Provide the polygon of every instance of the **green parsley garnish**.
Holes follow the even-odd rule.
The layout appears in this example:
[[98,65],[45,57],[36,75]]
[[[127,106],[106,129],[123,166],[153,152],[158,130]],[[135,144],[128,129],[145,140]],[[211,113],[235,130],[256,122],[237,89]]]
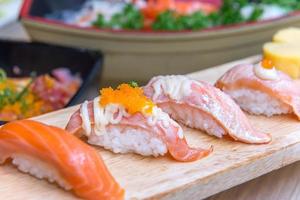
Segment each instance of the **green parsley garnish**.
[[138,83],[135,81],[130,81],[128,84],[132,87],[134,88],[139,87]]

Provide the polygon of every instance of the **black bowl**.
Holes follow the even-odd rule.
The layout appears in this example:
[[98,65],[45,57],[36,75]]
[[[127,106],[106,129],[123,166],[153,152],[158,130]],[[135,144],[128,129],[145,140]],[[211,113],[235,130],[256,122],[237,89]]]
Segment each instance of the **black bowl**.
[[[28,77],[34,71],[37,75],[44,74],[51,72],[53,69],[63,67],[67,68],[74,74],[79,74],[82,80],[82,84],[77,92],[66,106],[67,107],[76,104],[81,95],[87,86],[88,83],[93,79],[95,75],[100,75],[102,71],[102,55],[97,52],[80,49],[69,48],[38,43],[9,42],[0,40],[0,68],[3,68],[7,73],[9,77]],[[12,70],[13,66],[18,66],[21,70],[21,74],[17,75]]]

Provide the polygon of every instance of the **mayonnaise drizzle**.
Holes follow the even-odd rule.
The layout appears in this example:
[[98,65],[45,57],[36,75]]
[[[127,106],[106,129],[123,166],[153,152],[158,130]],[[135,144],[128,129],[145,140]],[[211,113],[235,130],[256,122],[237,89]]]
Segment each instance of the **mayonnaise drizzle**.
[[148,125],[153,126],[159,121],[161,121],[164,128],[169,128],[170,124],[170,123],[174,126],[178,126],[178,129],[177,134],[180,139],[184,139],[182,138],[184,137],[182,128],[175,123],[169,116],[168,114],[164,112],[159,108],[156,106],[154,106],[152,111],[152,115],[148,117],[147,121]]
[[81,106],[80,110],[80,114],[82,119],[82,124],[83,128],[87,134],[90,134],[92,129],[91,130],[91,125],[88,109],[88,101],[85,101]]
[[[128,114],[125,110],[121,105],[113,104],[109,104],[103,108],[99,104],[100,98],[98,97],[93,100],[94,124],[94,130],[96,135],[106,134],[105,133],[105,126],[109,124],[117,124],[121,121],[123,116],[128,116]],[[82,105],[80,110],[80,114],[82,118],[82,126],[85,131],[86,135],[90,135],[92,131],[91,122],[89,117],[88,108],[88,103],[86,100]]]
[[108,122],[107,121],[103,116],[99,107],[99,102],[100,98],[98,97],[96,97],[93,101],[93,108],[94,114],[95,126],[95,130],[99,131],[103,131],[103,125],[102,127],[100,123],[96,123],[99,121],[103,121],[102,122],[104,121],[104,124]]
[[148,125],[153,126],[157,123],[157,121],[161,120],[163,124],[163,125],[166,129],[169,125],[169,116],[165,113],[159,108],[156,106],[154,107],[153,107],[152,111],[152,115],[150,116],[148,116],[147,121]]
[[93,104],[94,115],[95,125],[95,131],[96,135],[101,135],[101,133],[105,133],[105,126],[102,124],[108,124],[108,122],[104,115],[103,116],[103,112],[100,108],[99,102],[100,98],[98,97],[94,99]]
[[[127,117],[130,115],[126,111],[122,105],[114,104],[109,104],[103,107],[99,104],[100,98],[99,96],[93,100],[94,123],[94,131],[97,136],[107,133],[105,128],[107,124],[119,124],[123,117]],[[146,118],[149,126],[154,126],[158,121],[162,122],[163,127],[167,129],[173,121],[169,116],[169,115],[156,106],[154,106],[151,115],[145,114],[144,115]],[[88,101],[85,101],[81,106],[80,113],[82,120],[82,126],[84,130],[86,135],[89,136],[92,132],[92,128],[91,121],[89,116],[88,107]],[[180,126],[177,133],[179,138],[183,139],[183,132]],[[174,127],[177,124],[173,123]]]
[[274,67],[271,69],[267,69],[263,67],[261,62],[259,63],[257,63],[254,67],[254,71],[256,76],[261,79],[268,80],[277,80],[279,77],[277,71]]
[[167,95],[172,99],[174,100],[178,100],[178,101],[191,94],[192,90],[191,89],[191,85],[192,81],[186,77],[181,75],[171,75],[169,76],[157,77],[157,80],[155,80],[152,86],[153,86],[154,92],[153,99],[156,100],[162,92]]

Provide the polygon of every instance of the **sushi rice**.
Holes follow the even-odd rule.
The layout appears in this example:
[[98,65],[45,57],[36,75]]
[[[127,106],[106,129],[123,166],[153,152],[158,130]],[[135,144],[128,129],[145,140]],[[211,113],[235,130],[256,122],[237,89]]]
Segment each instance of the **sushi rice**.
[[108,200],[119,200],[124,199],[125,192],[114,179],[106,167],[99,154],[92,148],[82,142],[74,136],[62,129],[30,120],[21,120],[8,123],[0,127],[0,164],[5,164],[5,161],[9,161],[21,171],[29,174],[40,179],[45,179],[52,183],[56,183],[66,190],[71,190],[79,197],[89,200],[107,199]]
[[283,114],[292,113],[291,107],[288,105],[272,97],[265,93],[256,90],[250,89],[246,89],[242,88],[244,89],[230,90],[225,92],[230,95],[237,103],[242,109],[252,114],[259,115],[263,114],[269,117],[273,115],[278,115]]
[[39,160],[28,156],[20,155],[16,154],[12,156],[11,156],[13,164],[18,167],[19,170],[25,173],[28,173],[40,179],[46,179],[51,183],[55,182],[60,186],[66,190],[69,190],[73,188],[68,184],[61,178],[59,174],[54,168]]
[[226,94],[220,90],[205,82],[191,79],[185,76],[177,75],[171,75],[169,76],[159,76],[152,78],[148,84],[143,88],[144,94],[154,102],[165,112],[169,114],[173,120],[175,120],[189,127],[201,130],[211,135],[221,138],[227,134],[235,140],[247,143],[258,144],[267,143],[271,141],[271,137],[267,134],[257,131],[253,128],[245,115],[237,104]]
[[[164,155],[167,151],[167,147],[164,142],[149,131],[138,127],[126,126],[118,125],[123,117],[127,117],[131,115],[126,112],[124,107],[120,105],[114,104],[110,104],[103,108],[99,106],[100,97],[98,97],[93,100],[94,123],[94,128],[92,128],[90,119],[89,118],[88,107],[88,103],[86,100],[82,105],[80,111],[80,115],[82,119],[84,132],[88,137],[88,143],[95,145],[103,146],[105,148],[111,150],[115,153],[130,153],[134,152],[140,154],[144,156],[148,156],[152,155],[156,157],[160,155]],[[151,126],[155,124],[158,120],[162,120],[167,128],[169,125],[169,116],[161,111],[162,110],[154,106],[153,111],[154,111],[152,116],[143,116],[148,118],[147,123]],[[180,138],[183,138],[183,134],[181,128],[178,132]],[[109,124],[113,124],[115,126],[109,126]],[[116,116],[115,113],[119,113]]]
[[111,126],[105,129],[110,134],[103,134],[99,136],[95,134],[91,135],[88,140],[88,143],[95,145],[103,146],[105,149],[109,149],[115,153],[136,153],[140,154],[144,156],[150,156],[152,155],[156,157],[161,155],[161,156],[167,153],[167,147],[163,141],[157,137],[153,136],[149,131],[144,130],[140,128],[136,128],[119,126]]
[[[300,120],[300,92],[298,84],[286,74],[276,69],[271,60],[265,59],[259,63],[254,65],[252,64],[242,64],[235,66],[226,72],[215,84],[215,86],[231,96],[240,107],[251,114],[268,116],[292,113],[296,115]],[[258,67],[263,68],[263,70],[257,70]]]
[[122,84],[116,88],[118,89],[104,88],[100,91],[101,97],[97,97],[92,101],[83,103],[77,111],[73,113],[66,127],[67,131],[78,136],[86,136],[88,143],[93,145],[100,146],[115,153],[136,153],[143,156],[152,156],[156,157],[165,155],[168,151],[172,157],[177,161],[186,162],[194,161],[202,158],[210,154],[212,147],[208,149],[196,148],[190,147],[185,139],[183,131],[180,125],[169,117],[170,116],[159,108],[150,100],[144,94],[142,88],[138,87],[133,87],[128,84]]

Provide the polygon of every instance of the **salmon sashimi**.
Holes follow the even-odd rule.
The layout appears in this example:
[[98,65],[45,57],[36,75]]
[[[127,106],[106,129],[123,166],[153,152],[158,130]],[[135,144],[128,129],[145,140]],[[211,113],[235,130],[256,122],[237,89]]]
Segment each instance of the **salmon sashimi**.
[[17,166],[19,170],[32,175],[40,179],[44,178],[51,182],[55,182],[63,188],[67,190],[71,190],[79,197],[90,200],[111,199],[115,200],[124,198],[124,191],[114,179],[106,167],[103,161],[95,150],[64,130],[56,127],[46,125],[35,121],[27,120],[21,120],[8,123],[0,128],[0,163],[4,163],[6,160],[11,159],[13,164]]
[[234,67],[227,72],[216,82],[215,86],[231,96],[242,109],[252,114],[271,116],[280,114],[293,113],[300,119],[300,86],[287,75],[282,72],[277,70],[274,68],[269,68],[262,67],[262,62],[255,65],[249,64],[242,64]]
[[164,112],[153,104],[143,96],[143,92],[141,88],[132,88],[128,84],[123,84],[115,90],[109,88],[101,90],[102,95],[92,101],[83,103],[80,108],[71,117],[67,125],[66,130],[74,134],[81,135],[85,135],[88,139],[88,143],[100,146],[113,151],[115,153],[127,153],[131,152],[146,156],[155,156],[164,155],[168,152],[175,160],[184,162],[197,160],[208,155],[213,149],[193,148],[189,147],[184,136],[182,128]]
[[259,144],[263,143],[267,143],[271,141],[271,137],[267,134],[259,132],[253,129],[244,113],[240,109],[230,97],[218,89],[204,82],[190,79],[185,76],[177,75],[171,76],[160,76],[152,78],[148,84],[144,88],[144,94],[157,104],[161,109],[169,114],[175,120],[189,127],[199,129],[204,131],[211,135],[221,138],[227,134],[235,140],[241,141],[247,143]]

